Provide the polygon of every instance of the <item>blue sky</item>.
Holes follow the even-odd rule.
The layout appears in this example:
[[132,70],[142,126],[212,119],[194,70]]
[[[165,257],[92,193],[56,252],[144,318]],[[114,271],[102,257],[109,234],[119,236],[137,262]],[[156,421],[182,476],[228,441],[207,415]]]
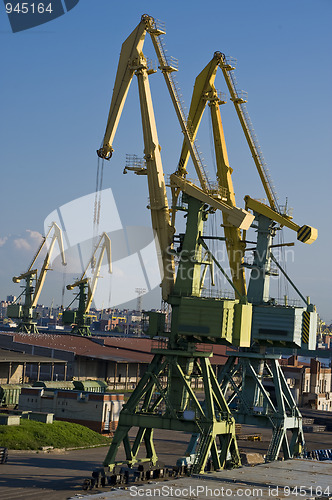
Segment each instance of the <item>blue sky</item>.
[[[19,294],[10,277],[26,270],[38,243],[38,233],[44,233],[44,220],[55,209],[95,190],[97,165],[96,152],[103,138],[121,45],[140,20],[142,14],[147,13],[165,22],[168,53],[179,60],[177,79],[188,107],[195,78],[218,50],[237,59],[236,75],[240,88],[248,92],[248,110],[282,205],[288,197],[288,204],[294,208],[294,222],[318,227],[319,238],[312,246],[296,243],[293,262],[288,263],[287,270],[304,295],[310,295],[326,322],[332,322],[330,253],[331,243],[331,218],[330,214],[332,113],[329,91],[332,87],[331,34],[332,8],[330,0],[250,0],[200,2],[183,0],[179,2],[82,0],[67,14],[42,26],[13,35],[2,3],[0,12],[1,62],[1,161],[0,300],[10,293]],[[143,154],[137,87],[135,80],[131,88],[114,143],[114,156],[105,168],[103,187],[112,189],[123,226],[150,226],[149,213],[146,207],[148,194],[145,178],[122,174],[126,153]],[[229,101],[222,109],[225,132],[238,206],[242,206],[245,194],[262,199],[264,194],[232,105]],[[159,72],[150,79],[165,173],[170,174],[176,167],[183,138],[162,77]],[[59,303],[61,277],[49,276],[40,301]],[[203,120],[199,142],[207,163],[211,163],[211,139],[207,120]],[[144,53],[156,60],[151,43],[147,38]],[[217,89],[226,91],[225,85],[220,74],[216,82]],[[295,241],[294,234],[287,231],[284,240]]]

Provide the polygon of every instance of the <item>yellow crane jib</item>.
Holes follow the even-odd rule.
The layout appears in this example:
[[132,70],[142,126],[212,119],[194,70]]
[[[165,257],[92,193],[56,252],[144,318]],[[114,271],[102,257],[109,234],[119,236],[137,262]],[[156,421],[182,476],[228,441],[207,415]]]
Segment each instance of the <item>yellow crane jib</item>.
[[12,279],[12,280],[14,283],[18,283],[23,279],[30,276],[36,275],[38,271],[39,270],[35,269],[22,274],[19,276],[14,276]]
[[[163,299],[166,300],[175,281],[175,271],[174,256],[169,250],[172,246],[174,230],[171,221],[167,197],[159,143],[148,77],[152,71],[148,67],[147,60],[142,52],[146,33],[149,32],[154,41],[162,32],[156,28],[153,18],[147,15],[143,15],[139,24],[129,36],[122,45],[106,128],[102,146],[97,152],[98,156],[105,159],[110,159],[113,151],[112,145],[132,79],[136,75],[138,85],[142,122],[144,145],[144,158],[146,162],[146,168],[138,170],[135,173],[147,175],[152,225],[153,229],[157,234],[162,264],[160,264],[163,278],[161,286]],[[124,173],[132,168],[126,167]]]
[[254,216],[245,210],[237,207],[232,207],[220,200],[212,197],[197,186],[189,181],[181,177],[178,177],[175,173],[170,176],[171,185],[174,184],[182,190],[185,193],[211,206],[212,208],[220,210],[227,215],[227,220],[229,224],[238,228],[246,230],[250,227],[254,219]]
[[62,235],[60,227],[54,222],[53,222],[47,234],[43,239],[39,247],[27,272],[17,277],[13,277],[13,280],[16,284],[22,280],[38,274],[38,270],[32,268],[45,245],[48,237],[53,229],[54,231],[53,236],[48,248],[48,250],[38,277],[32,300],[31,307],[36,307],[43,285],[45,281],[47,271],[50,270],[49,265],[54,246],[56,241],[58,241],[62,262],[63,265],[66,265]]
[[[87,300],[84,307],[84,313],[88,313],[90,309],[91,305],[97,285],[97,281],[100,276],[100,271],[105,252],[106,249],[107,258],[108,272],[112,274],[111,253],[111,241],[108,235],[104,232],[100,237],[98,242],[90,259],[84,270],[80,279],[74,283],[66,286],[67,290],[72,290],[76,287],[83,285],[88,285],[88,289]],[[93,274],[91,278],[86,276],[89,268],[94,262]],[[99,256],[96,262],[96,256],[99,249]]]
[[99,157],[109,160],[114,152],[112,145],[124,105],[130,86],[133,77],[141,59],[146,32],[146,21],[142,19],[135,29],[124,42],[122,45],[114,87],[113,90],[108,119],[102,147],[97,152]]
[[[220,53],[216,52],[212,59],[196,78],[189,111],[188,120],[193,140],[195,139],[204,111],[208,107],[212,125],[217,173],[217,178],[218,192],[224,202],[230,207],[236,207],[236,203],[234,189],[231,175],[233,171],[229,163],[227,150],[220,109],[220,105],[225,103],[225,98],[221,99],[219,94],[215,87],[214,83],[219,65],[224,56]],[[245,274],[243,266],[245,246],[245,241],[237,224],[231,225],[230,220],[225,212],[223,212],[223,224],[226,241],[227,252],[234,286],[240,291],[241,295],[246,296],[246,285]],[[186,141],[184,141],[181,152],[177,171],[176,173],[183,178],[186,174],[186,168],[190,154]]]
[[86,279],[76,281],[75,283],[71,284],[66,286],[67,290],[72,290],[76,287],[82,284],[85,284],[89,282],[89,280],[88,278],[84,278]]
[[285,226],[297,233],[297,239],[304,243],[311,244],[317,239],[318,233],[317,229],[313,227],[306,225],[300,226],[292,221],[289,216],[282,215],[272,209],[268,206],[254,199],[249,196],[245,196],[244,200],[246,204],[246,208],[265,216],[272,220],[279,223],[281,226]]

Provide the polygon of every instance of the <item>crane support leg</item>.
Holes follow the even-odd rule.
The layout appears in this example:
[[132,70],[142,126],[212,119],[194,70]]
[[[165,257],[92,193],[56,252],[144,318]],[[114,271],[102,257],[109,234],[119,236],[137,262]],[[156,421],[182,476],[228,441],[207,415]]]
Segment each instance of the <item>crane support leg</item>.
[[[266,461],[277,460],[281,451],[285,460],[301,454],[302,449],[305,444],[302,425],[302,417],[286,381],[278,360],[279,355],[268,355],[257,352],[244,352],[242,353],[230,354],[228,361],[218,378],[221,389],[227,396],[226,400],[229,404],[237,396],[237,407],[232,413],[237,423],[272,428],[272,436],[266,457]],[[287,431],[292,431],[291,441],[288,440]],[[238,364],[234,363],[238,357]],[[274,396],[269,393],[274,391]]]
[[[204,472],[210,452],[214,469],[224,468],[230,450],[234,465],[240,465],[240,460],[235,438],[235,422],[229,410],[214,373],[209,360],[210,353],[195,351],[163,348],[153,350],[155,355],[148,369],[129,399],[120,414],[119,424],[116,430],[108,453],[104,461],[104,466],[111,472],[115,465],[126,464],[130,466],[142,462],[149,462],[154,466],[157,462],[157,456],[154,445],[153,436],[154,429],[158,429],[196,433],[198,438],[198,448],[192,464],[192,471],[200,473]],[[192,387],[193,374],[201,373],[199,377],[208,402],[203,410]],[[115,461],[121,443],[125,451],[125,460]],[[138,431],[132,445],[129,436],[130,427],[138,427]],[[146,457],[142,459],[137,457],[143,441],[145,445]],[[219,449],[220,444],[226,449]]]

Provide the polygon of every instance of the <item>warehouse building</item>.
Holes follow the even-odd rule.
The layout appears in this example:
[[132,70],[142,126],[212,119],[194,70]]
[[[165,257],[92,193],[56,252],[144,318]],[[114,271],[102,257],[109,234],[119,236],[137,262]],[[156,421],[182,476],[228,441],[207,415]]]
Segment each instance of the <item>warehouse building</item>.
[[116,429],[119,418],[119,414],[122,408],[124,401],[124,394],[117,394],[94,392],[85,392],[70,390],[49,390],[45,388],[34,387],[28,388],[22,388],[19,400],[19,410],[48,413],[53,413],[55,419],[81,424],[99,433],[111,433]]
[[39,380],[42,371],[46,370],[49,374],[49,379],[53,381],[55,369],[60,370],[63,374],[63,378],[66,379],[67,363],[64,359],[51,359],[50,357],[27,354],[23,352],[15,352],[15,350],[3,349],[0,348],[0,384],[17,384],[26,382],[30,372],[34,369],[36,380]]
[[[149,338],[117,337],[113,336],[93,337],[85,337],[67,334],[28,334],[12,332],[0,332],[0,347],[30,354],[41,356],[55,360],[66,360],[68,368],[64,374],[64,367],[56,365],[53,370],[53,380],[73,379],[78,380],[96,379],[105,380],[112,389],[128,390],[134,388],[146,370],[153,357],[151,348],[158,347],[157,342]],[[226,361],[228,347],[216,345],[213,349],[213,356],[209,359],[217,374]],[[52,371],[50,366],[40,366],[39,380],[51,380]],[[30,381],[37,381],[37,370],[35,366],[28,366],[26,373]],[[211,350],[211,345],[205,347]]]
[[[105,380],[111,387],[119,389],[132,389],[145,371],[152,357],[151,353],[130,348],[114,347],[105,343],[102,339],[66,334],[30,334],[7,332],[0,332],[0,347],[28,354],[42,356],[48,358],[48,366],[40,366],[39,380],[51,380],[51,360],[65,360],[67,367],[67,371],[60,365],[55,366],[53,374],[54,380],[74,379],[79,380],[96,379]],[[33,365],[28,365],[26,372],[26,381],[35,381],[38,377],[37,368]]]

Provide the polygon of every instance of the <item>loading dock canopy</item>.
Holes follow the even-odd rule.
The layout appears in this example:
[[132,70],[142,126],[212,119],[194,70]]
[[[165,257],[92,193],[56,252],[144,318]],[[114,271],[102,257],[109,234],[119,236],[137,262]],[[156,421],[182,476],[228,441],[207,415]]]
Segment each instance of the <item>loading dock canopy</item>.
[[[22,366],[22,380],[25,380],[26,367],[30,365],[37,365],[37,381],[40,377],[40,369],[42,365],[49,365],[51,368],[51,380],[53,380],[54,366],[57,365],[64,365],[64,378],[66,381],[67,371],[67,361],[41,356],[31,354],[27,354],[20,352],[12,351],[4,349],[0,349],[0,367],[4,365],[7,369],[8,375],[4,378],[7,378],[7,383],[11,382],[12,373],[14,365]],[[2,368],[2,372],[4,371]]]

